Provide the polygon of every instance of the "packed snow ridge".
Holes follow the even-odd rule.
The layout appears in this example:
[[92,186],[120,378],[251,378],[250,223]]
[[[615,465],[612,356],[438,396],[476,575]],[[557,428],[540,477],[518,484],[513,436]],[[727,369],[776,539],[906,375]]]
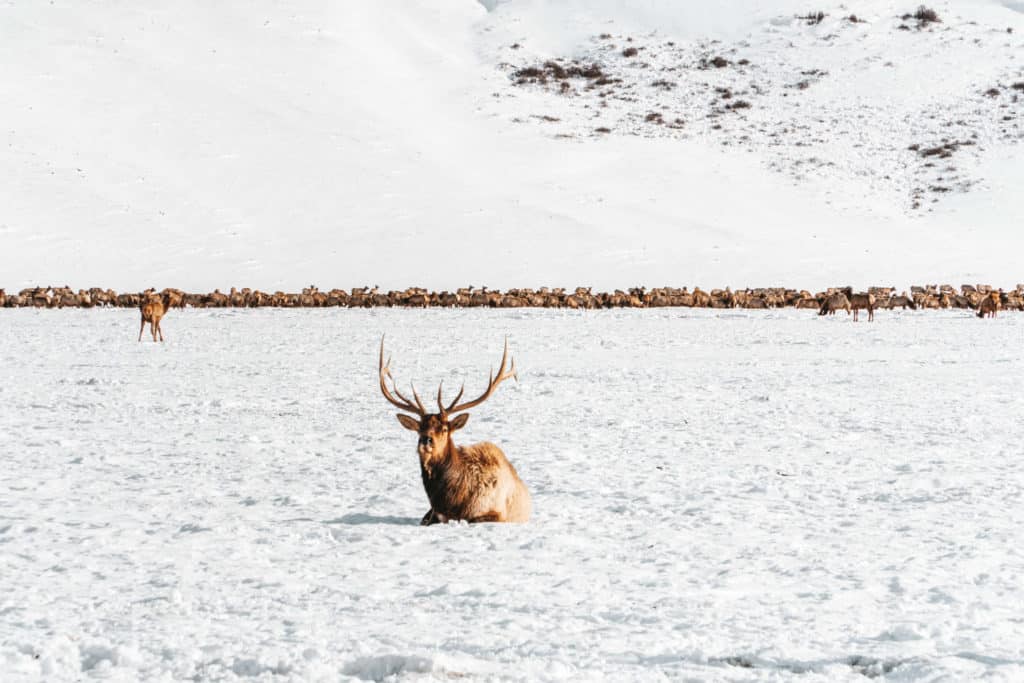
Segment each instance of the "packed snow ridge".
[[776,16],[741,39],[676,39],[657,31],[626,33],[614,30],[597,33],[570,56],[532,50],[528,34],[509,45],[501,67],[508,75],[510,86],[496,93],[497,107],[517,96],[516,88],[546,95],[529,115],[512,114],[513,121],[535,125],[554,138],[570,139],[614,134],[661,138],[705,138],[717,144],[763,153],[767,167],[801,180],[811,176],[832,176],[838,182],[860,178],[875,193],[900,195],[909,210],[927,210],[947,192],[965,192],[981,181],[978,159],[986,150],[1019,143],[1022,138],[1021,117],[1024,112],[1024,72],[1015,59],[1024,43],[1011,26],[981,22],[922,6],[901,15],[886,11],[855,15],[850,4],[828,10]]

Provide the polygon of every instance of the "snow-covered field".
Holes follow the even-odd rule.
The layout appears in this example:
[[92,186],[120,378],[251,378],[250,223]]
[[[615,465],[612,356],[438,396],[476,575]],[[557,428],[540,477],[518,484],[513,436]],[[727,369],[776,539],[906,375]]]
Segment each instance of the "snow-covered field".
[[[658,680],[864,680],[863,676],[900,680],[1020,680],[1024,675],[1024,470],[1019,466],[1024,433],[1024,318],[1012,314],[981,322],[968,312],[880,313],[874,324],[819,318],[811,312],[616,311],[607,312],[444,310],[172,311],[165,321],[166,344],[137,343],[134,312],[9,310],[0,314],[0,665],[3,680],[308,680],[369,679]],[[473,413],[463,440],[492,440],[501,445],[533,493],[535,514],[529,525],[417,526],[426,507],[411,437],[376,389],[376,345],[385,331],[398,379],[428,390],[440,379],[478,389],[507,332],[521,375]]]

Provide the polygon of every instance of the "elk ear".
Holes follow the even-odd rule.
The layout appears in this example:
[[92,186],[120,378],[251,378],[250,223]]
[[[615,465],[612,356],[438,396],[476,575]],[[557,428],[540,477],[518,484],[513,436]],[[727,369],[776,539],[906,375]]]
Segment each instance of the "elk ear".
[[419,422],[411,416],[400,413],[396,415],[402,426],[409,430],[415,431],[419,431]]
[[453,432],[463,428],[468,421],[469,417],[469,413],[464,413],[455,417],[449,421],[449,430]]

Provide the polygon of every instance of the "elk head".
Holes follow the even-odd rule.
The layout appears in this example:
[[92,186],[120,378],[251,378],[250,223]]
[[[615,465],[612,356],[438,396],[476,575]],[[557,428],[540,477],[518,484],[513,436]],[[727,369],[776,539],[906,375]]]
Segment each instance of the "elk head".
[[[506,338],[500,366],[496,376],[492,370],[486,390],[476,399],[460,403],[465,388],[464,384],[453,400],[446,405],[442,396],[442,385],[437,390],[438,413],[428,413],[416,391],[412,385],[413,402],[402,395],[398,389],[390,370],[390,357],[384,362],[384,340],[382,336],[379,359],[379,379],[381,392],[389,402],[401,410],[411,414],[398,413],[397,418],[403,427],[419,434],[417,451],[423,463],[444,457],[452,446],[451,434],[467,425],[469,414],[464,412],[485,402],[503,381],[511,377],[517,379],[514,361],[508,366],[508,343]],[[392,383],[389,389],[388,380]]]

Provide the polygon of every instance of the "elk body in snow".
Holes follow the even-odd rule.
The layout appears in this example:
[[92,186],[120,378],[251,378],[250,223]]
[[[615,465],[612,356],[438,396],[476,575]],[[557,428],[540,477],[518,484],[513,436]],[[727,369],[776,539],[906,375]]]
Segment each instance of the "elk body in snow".
[[150,323],[153,341],[156,342],[159,334],[159,341],[164,341],[160,324],[161,320],[171,306],[172,296],[166,292],[160,295],[154,294],[147,294],[145,298],[140,305],[140,312],[141,316],[140,329],[138,340],[141,342],[144,328],[146,323]]
[[868,313],[868,322],[873,321],[877,301],[875,295],[871,293],[853,293],[852,288],[847,286],[844,290],[844,292],[848,299],[853,313],[853,320],[857,323],[859,310],[866,309]]
[[500,367],[496,375],[492,374],[486,390],[476,399],[459,404],[464,387],[450,404],[444,404],[440,385],[437,394],[438,413],[429,413],[413,387],[413,402],[399,392],[390,371],[390,360],[384,361],[384,341],[382,337],[379,362],[379,380],[381,392],[390,403],[405,412],[396,415],[402,426],[418,434],[418,453],[422,479],[431,507],[420,523],[426,525],[464,519],[469,522],[527,522],[531,512],[530,494],[515,469],[498,446],[487,442],[466,446],[456,446],[451,436],[466,425],[469,415],[464,412],[481,404],[489,398],[504,380],[516,376],[514,362],[508,367],[508,345],[506,341]]
[[827,294],[820,306],[818,314],[822,316],[827,315],[834,315],[837,310],[844,310],[849,314],[851,310],[850,302],[846,295],[842,291],[838,291]]
[[1001,299],[998,291],[991,291],[978,303],[977,314],[979,318],[989,317],[994,318],[1001,307]]

